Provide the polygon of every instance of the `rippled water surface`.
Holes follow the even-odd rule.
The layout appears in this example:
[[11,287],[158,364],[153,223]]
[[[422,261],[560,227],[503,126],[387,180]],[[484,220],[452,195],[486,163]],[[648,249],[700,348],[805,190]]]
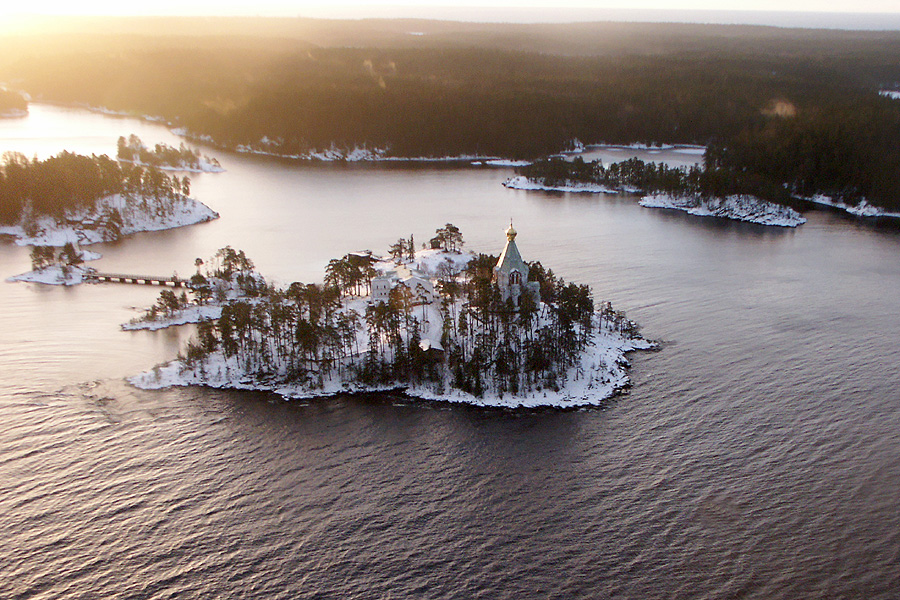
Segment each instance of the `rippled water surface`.
[[[272,395],[196,389],[145,392],[129,387],[122,378],[174,357],[190,330],[124,333],[117,326],[153,301],[158,289],[100,284],[67,289],[0,282],[0,598],[896,598],[900,584],[900,376],[895,355],[900,345],[900,238],[895,227],[860,222],[831,212],[807,211],[808,223],[797,230],[777,230],[640,208],[632,198],[517,192],[499,186],[512,171],[499,169],[333,165],[315,167],[216,152],[228,172],[194,177],[193,194],[222,214],[217,222],[100,245],[100,269],[191,273],[193,261],[226,244],[244,249],[264,273],[282,282],[319,280],[326,261],[351,249],[385,250],[396,238],[413,233],[420,243],[448,220],[460,226],[473,250],[499,252],[504,224],[513,216],[525,259],[538,259],[568,279],[586,283],[642,324],[646,335],[664,341],[661,352],[632,356],[634,388],[602,409],[573,412],[501,412],[413,403],[389,395],[287,403]],[[43,156],[62,150],[113,153],[117,136],[136,132],[150,142],[178,142],[160,126],[35,105],[28,119],[0,122],[0,147]],[[0,278],[28,270],[28,250],[0,243]]]

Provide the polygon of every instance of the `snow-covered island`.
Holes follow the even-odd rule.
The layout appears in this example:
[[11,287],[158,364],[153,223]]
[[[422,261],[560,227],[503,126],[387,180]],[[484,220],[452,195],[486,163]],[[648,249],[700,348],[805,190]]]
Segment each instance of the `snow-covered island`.
[[68,241],[58,253],[53,246],[35,246],[31,251],[32,271],[7,278],[8,282],[26,282],[53,285],[71,286],[83,283],[91,270],[83,263],[101,258],[101,254],[82,249]]
[[[366,145],[349,147],[333,144],[326,148],[315,148],[302,152],[291,152],[284,149],[283,141],[264,138],[254,144],[242,144],[235,147],[235,152],[313,162],[381,162],[404,163],[463,163],[467,162],[491,166],[507,166],[505,160],[495,156],[473,155],[464,154],[449,156],[395,156],[386,148],[370,148]],[[209,138],[202,140],[208,143],[213,141]],[[179,134],[185,130],[178,130]]]
[[66,211],[61,217],[26,215],[18,224],[0,226],[0,234],[14,237],[17,245],[63,246],[68,242],[86,245],[115,240],[123,236],[141,232],[157,231],[192,225],[213,220],[220,216],[204,204],[192,198],[183,196],[167,199],[143,198],[139,200],[120,193],[100,199],[93,207]]
[[[501,257],[463,252],[460,230],[449,224],[437,231],[428,248],[416,249],[413,238],[398,240],[387,257],[377,258],[369,252],[353,253],[329,262],[324,285],[294,283],[283,290],[265,282],[242,253],[223,248],[191,281],[203,297],[196,306],[165,289],[153,314],[142,321],[173,324],[182,320],[202,319],[196,336],[176,360],[128,379],[133,385],[146,389],[190,385],[274,391],[290,399],[393,390],[421,399],[496,407],[572,407],[598,405],[628,385],[626,352],[655,347],[639,335],[637,325],[605,303],[596,309],[590,288],[562,281],[539,263],[525,264],[516,245],[516,232],[510,225]],[[217,308],[199,317],[197,307]]]
[[63,247],[66,243],[85,245],[118,239],[122,236],[145,231],[155,231],[196,224],[218,218],[218,214],[202,203],[190,197],[190,183],[187,177],[168,176],[155,168],[135,165],[121,165],[105,156],[88,157],[64,152],[45,160],[29,160],[20,155],[8,155],[0,169],[0,235],[12,236],[18,245],[49,246]]
[[743,221],[762,225],[786,227],[796,227],[806,222],[806,218],[802,217],[796,210],[786,206],[764,201],[750,195],[730,195],[723,198],[691,195],[651,194],[641,198],[639,204],[644,207],[680,210],[696,216],[711,216]]
[[127,139],[123,136],[119,137],[117,144],[117,160],[141,166],[152,166],[165,171],[177,171],[199,173],[216,173],[224,171],[217,159],[202,154],[197,150],[189,148],[183,142],[178,149],[165,144],[156,144],[152,149],[146,146],[137,136],[132,134]]
[[570,192],[579,193],[597,193],[614,194],[625,190],[612,187],[604,184],[582,181],[566,180],[556,183],[546,183],[540,180],[519,175],[510,178],[503,182],[503,186],[509,189],[532,191]]
[[797,211],[787,206],[763,200],[748,194],[731,194],[720,196],[703,193],[699,184],[703,171],[698,166],[688,169],[667,167],[661,164],[647,163],[635,158],[605,167],[598,161],[587,163],[578,158],[571,162],[556,158],[535,162],[522,169],[523,174],[507,179],[503,185],[509,189],[612,194],[625,192],[642,196],[639,202],[642,207],[680,210],[696,216],[725,218],[769,226],[796,227],[807,221]]

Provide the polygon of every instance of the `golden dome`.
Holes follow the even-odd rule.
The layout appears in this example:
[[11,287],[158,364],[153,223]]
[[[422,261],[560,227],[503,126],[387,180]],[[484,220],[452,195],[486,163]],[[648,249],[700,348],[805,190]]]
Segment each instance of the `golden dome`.
[[511,241],[510,242],[514,241],[517,234],[517,233],[513,226],[511,220],[509,228],[505,231],[508,241]]

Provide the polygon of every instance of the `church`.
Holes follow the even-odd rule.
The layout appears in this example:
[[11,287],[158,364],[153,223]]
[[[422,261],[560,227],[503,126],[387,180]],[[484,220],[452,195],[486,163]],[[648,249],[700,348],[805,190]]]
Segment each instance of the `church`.
[[511,298],[515,306],[519,306],[520,299],[524,293],[531,296],[537,305],[540,301],[540,283],[528,281],[529,267],[523,260],[520,254],[515,241],[517,233],[510,221],[510,226],[506,231],[507,241],[503,251],[493,271],[493,281],[499,287],[501,296],[504,301]]

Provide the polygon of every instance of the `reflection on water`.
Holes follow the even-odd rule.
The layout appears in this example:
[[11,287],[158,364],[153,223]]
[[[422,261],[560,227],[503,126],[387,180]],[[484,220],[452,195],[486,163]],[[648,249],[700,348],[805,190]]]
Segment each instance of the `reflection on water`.
[[[510,170],[356,165],[299,166],[290,162],[218,153],[226,174],[194,176],[193,193],[223,215],[215,222],[181,230],[139,235],[100,247],[102,269],[191,273],[194,261],[227,244],[244,249],[264,273],[284,282],[320,280],[327,260],[354,248],[381,251],[412,232],[421,243],[448,220],[460,226],[472,250],[498,253],[507,221],[513,216],[524,258],[540,260],[568,279],[593,285],[597,299],[609,299],[664,344],[662,352],[632,356],[634,388],[603,411],[519,413],[436,407],[382,395],[288,404],[271,395],[192,389],[147,393],[129,388],[120,378],[174,356],[188,331],[124,333],[117,326],[155,299],[155,287],[100,285],[69,289],[0,284],[0,562],[0,597],[350,597],[893,598],[900,587],[900,508],[894,488],[900,473],[900,378],[894,354],[900,340],[900,236],[894,226],[877,229],[830,211],[808,211],[809,223],[796,230],[776,229],[640,208],[631,197],[528,193],[501,187]],[[172,143],[162,127],[60,110],[66,128],[107,127],[110,153],[119,134]],[[28,268],[28,250],[4,243],[0,248],[0,278]],[[39,142],[84,152],[96,142],[75,137]],[[0,142],[11,143],[5,123],[0,123]]]

